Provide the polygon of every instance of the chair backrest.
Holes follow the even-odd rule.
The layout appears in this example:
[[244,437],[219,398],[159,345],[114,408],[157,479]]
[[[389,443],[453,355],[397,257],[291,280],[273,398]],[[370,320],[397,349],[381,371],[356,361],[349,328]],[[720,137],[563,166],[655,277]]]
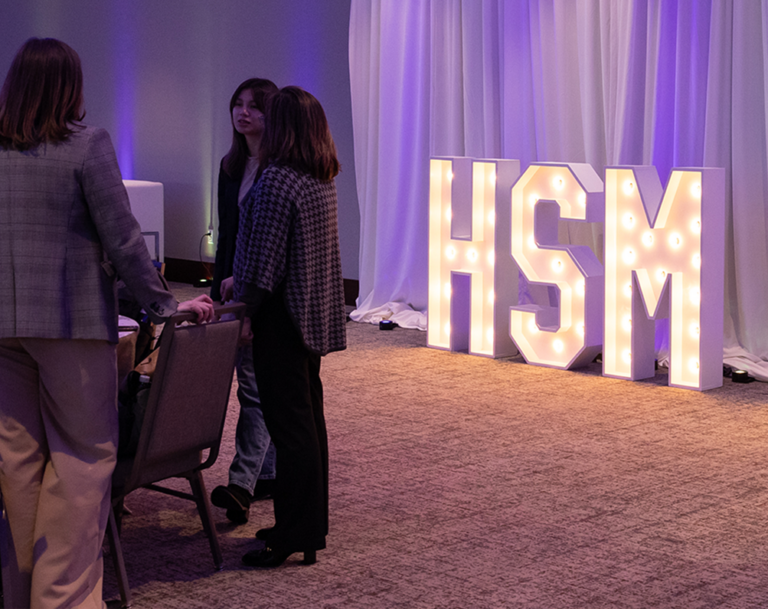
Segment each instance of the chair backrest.
[[[239,338],[243,321],[245,306],[239,303],[216,308],[216,313],[225,318],[206,324],[177,325],[195,318],[191,313],[176,314],[165,323],[160,339],[159,354],[133,464],[122,489],[125,494],[136,488],[196,469],[202,469],[213,464],[218,454],[231,388]],[[201,453],[209,449],[208,459],[202,463]]]

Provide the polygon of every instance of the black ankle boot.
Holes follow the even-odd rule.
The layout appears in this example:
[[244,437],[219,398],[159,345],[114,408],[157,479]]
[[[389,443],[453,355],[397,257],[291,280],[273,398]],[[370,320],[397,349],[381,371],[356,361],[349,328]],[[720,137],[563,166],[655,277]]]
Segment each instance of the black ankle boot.
[[226,509],[226,517],[235,524],[244,524],[248,522],[251,501],[249,492],[237,485],[233,484],[226,486],[219,486],[215,488],[211,494],[211,502],[214,506]]

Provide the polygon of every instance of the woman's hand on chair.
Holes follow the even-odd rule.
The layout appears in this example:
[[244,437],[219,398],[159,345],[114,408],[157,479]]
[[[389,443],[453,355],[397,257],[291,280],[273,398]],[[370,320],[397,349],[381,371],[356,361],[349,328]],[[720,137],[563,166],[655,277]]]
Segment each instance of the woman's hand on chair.
[[251,319],[247,315],[244,319],[239,342],[240,346],[246,346],[252,344],[253,336],[251,328]]
[[228,277],[223,279],[220,286],[221,301],[224,303],[232,300],[233,296],[233,285],[234,281],[233,277]]
[[207,295],[203,294],[193,299],[179,303],[177,310],[179,312],[188,311],[196,314],[196,323],[203,323],[210,322],[214,317],[214,307],[212,299]]

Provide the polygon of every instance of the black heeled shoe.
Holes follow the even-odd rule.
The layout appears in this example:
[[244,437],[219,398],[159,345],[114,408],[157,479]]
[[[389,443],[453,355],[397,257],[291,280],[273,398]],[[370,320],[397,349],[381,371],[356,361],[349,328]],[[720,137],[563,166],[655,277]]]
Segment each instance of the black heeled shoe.
[[[279,552],[274,550],[267,546],[263,549],[253,550],[247,553],[242,557],[242,561],[246,566],[258,568],[276,568],[283,564],[288,557],[295,552]],[[308,565],[316,563],[316,550],[304,551],[304,559],[301,564]]]
[[274,525],[273,527],[263,528],[258,530],[255,535],[256,539],[264,541],[269,541],[274,534],[275,530]]

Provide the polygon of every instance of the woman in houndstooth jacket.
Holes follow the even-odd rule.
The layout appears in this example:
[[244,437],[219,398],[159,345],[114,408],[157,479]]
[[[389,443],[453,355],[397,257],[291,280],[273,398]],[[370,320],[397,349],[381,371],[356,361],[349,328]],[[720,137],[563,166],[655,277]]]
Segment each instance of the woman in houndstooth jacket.
[[250,195],[243,200],[234,267],[234,298],[248,304],[252,325],[254,362],[265,420],[277,450],[277,475],[274,496],[275,525],[256,534],[267,546],[248,553],[242,559],[249,566],[268,568],[281,565],[291,553],[303,552],[305,565],[314,562],[316,551],[324,548],[328,528],[328,452],[320,371],[321,356],[346,348],[344,303],[337,223],[337,201],[334,180],[339,170],[335,147],[322,106],[312,95],[296,87],[285,87],[269,99],[260,152],[260,175]]

